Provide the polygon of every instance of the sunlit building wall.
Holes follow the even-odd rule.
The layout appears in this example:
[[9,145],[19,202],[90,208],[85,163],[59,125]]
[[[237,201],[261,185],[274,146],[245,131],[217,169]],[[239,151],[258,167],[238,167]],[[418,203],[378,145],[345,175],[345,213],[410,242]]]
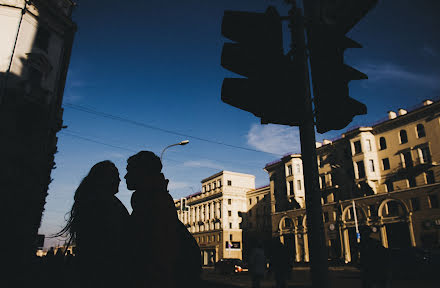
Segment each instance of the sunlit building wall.
[[[318,145],[317,156],[322,202],[324,229],[330,259],[341,259],[346,262],[354,261],[357,256],[356,245],[356,226],[369,226],[374,230],[373,237],[381,241],[383,246],[391,248],[417,247],[430,248],[440,245],[440,211],[439,207],[440,189],[440,102],[428,100],[410,111],[399,109],[397,113],[390,111],[387,118],[370,127],[360,127],[347,132],[333,141],[326,140]],[[269,173],[272,217],[272,236],[277,237],[289,247],[294,259],[298,262],[309,261],[306,212],[301,201],[294,202],[289,187],[290,178],[289,166],[294,158],[300,159],[300,155],[288,155],[277,161],[266,165],[265,169]],[[356,212],[357,224],[354,216],[353,201]]]
[[243,244],[242,225],[242,213],[246,212],[247,208],[246,200],[246,193],[251,190],[255,189],[255,176],[251,175],[227,171],[222,171],[202,180],[202,191],[175,202],[179,218],[185,225],[197,241],[201,249],[203,265],[212,265],[221,258],[237,258],[242,259]]

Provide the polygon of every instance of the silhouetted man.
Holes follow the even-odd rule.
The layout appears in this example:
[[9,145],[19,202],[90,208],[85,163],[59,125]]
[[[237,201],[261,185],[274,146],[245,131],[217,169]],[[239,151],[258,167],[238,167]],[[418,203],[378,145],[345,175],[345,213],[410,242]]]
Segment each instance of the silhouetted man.
[[379,288],[383,287],[384,288],[387,286],[389,263],[389,252],[378,240],[371,238],[371,229],[368,227],[361,229],[361,236],[362,234],[360,249],[362,287],[365,288],[375,287]]
[[131,198],[131,203],[133,210],[131,216],[132,238],[134,251],[133,252],[133,278],[135,287],[176,287],[176,260],[180,245],[177,230],[178,219],[174,202],[167,190],[168,181],[161,172],[162,168],[160,158],[150,151],[142,151],[132,156],[127,160],[127,173],[125,177],[128,190],[135,190]]

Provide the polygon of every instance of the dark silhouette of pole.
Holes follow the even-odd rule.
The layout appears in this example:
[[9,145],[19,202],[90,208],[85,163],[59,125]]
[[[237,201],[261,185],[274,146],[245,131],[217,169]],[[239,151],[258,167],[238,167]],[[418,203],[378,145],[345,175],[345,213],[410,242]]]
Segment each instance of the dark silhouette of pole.
[[309,242],[309,249],[311,270],[312,286],[318,288],[329,288],[328,277],[327,249],[325,243],[325,239],[322,216],[321,197],[319,186],[314,119],[310,87],[308,63],[305,40],[304,25],[304,20],[301,9],[296,7],[296,0],[291,1],[292,7],[289,12],[290,20],[290,29],[292,33],[292,46],[296,63],[301,66],[299,71],[303,73],[304,81],[303,93],[305,93],[304,116],[300,127],[301,151],[304,175],[305,192],[307,223],[307,231]]

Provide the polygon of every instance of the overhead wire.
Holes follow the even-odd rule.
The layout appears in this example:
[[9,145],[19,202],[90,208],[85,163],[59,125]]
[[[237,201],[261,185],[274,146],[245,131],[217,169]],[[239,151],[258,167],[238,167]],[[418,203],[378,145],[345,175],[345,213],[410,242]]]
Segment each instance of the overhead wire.
[[230,144],[223,142],[212,140],[196,136],[175,131],[168,129],[166,129],[137,121],[128,118],[115,115],[109,113],[103,112],[90,108],[80,105],[65,102],[64,107],[87,113],[96,115],[105,118],[117,121],[128,123],[137,126],[163,132],[166,133],[180,136],[201,141],[213,144],[226,146],[227,147],[249,151],[268,154],[277,156],[279,157],[284,155],[281,154],[273,153],[254,149],[236,145]]
[[[82,135],[75,131],[67,130],[62,130],[60,133],[65,135],[83,140],[97,144],[105,145],[106,146],[123,150],[135,153],[139,152],[139,150],[136,150],[129,148],[104,142],[101,140],[96,140],[91,138],[87,136]],[[212,159],[207,159],[205,160],[210,160],[218,162],[228,163],[233,164],[237,164],[242,166],[255,167],[250,165],[246,165],[242,163],[238,163],[233,161],[227,161],[223,159],[222,160],[214,159],[210,158]],[[166,160],[178,163],[185,163],[184,161],[180,161],[167,157],[166,156]],[[206,168],[208,168],[214,170],[221,170],[221,168],[217,168],[206,166],[201,165],[201,167]]]

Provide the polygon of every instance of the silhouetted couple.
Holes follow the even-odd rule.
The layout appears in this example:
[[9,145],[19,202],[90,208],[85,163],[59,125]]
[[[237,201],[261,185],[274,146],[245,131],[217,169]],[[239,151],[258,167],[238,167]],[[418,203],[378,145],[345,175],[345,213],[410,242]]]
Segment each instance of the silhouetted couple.
[[126,181],[128,190],[135,190],[131,198],[132,212],[131,216],[116,195],[120,181],[118,170],[111,161],[105,161],[95,164],[76,190],[73,204],[67,226],[59,233],[69,233],[71,242],[76,245],[78,253],[77,272],[80,287],[187,287],[198,287],[201,269],[200,250],[195,240],[185,227],[178,219],[174,202],[167,189],[168,181],[161,172],[162,164],[159,158],[152,151],[142,151],[128,158]]

